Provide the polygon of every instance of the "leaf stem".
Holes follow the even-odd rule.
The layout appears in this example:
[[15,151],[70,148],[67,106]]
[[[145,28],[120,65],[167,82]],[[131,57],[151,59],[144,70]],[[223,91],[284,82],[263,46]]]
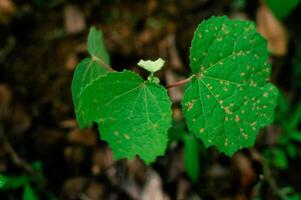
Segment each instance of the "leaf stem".
[[94,56],[92,56],[92,60],[97,61],[98,62],[110,71],[116,71],[112,69],[111,66],[110,66],[103,61],[99,58]]
[[193,75],[188,78],[174,83],[167,85],[166,88],[169,89],[175,87],[181,86],[185,84],[191,80],[191,78],[195,75]]

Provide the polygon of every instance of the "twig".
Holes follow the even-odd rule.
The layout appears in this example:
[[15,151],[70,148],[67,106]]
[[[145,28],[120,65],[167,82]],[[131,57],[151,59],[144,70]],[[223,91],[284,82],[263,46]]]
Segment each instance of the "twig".
[[11,157],[13,163],[18,166],[22,168],[26,171],[32,175],[34,174],[34,171],[30,164],[29,164],[21,158],[13,148],[10,143],[6,140],[5,140],[3,144],[3,146],[4,148]]

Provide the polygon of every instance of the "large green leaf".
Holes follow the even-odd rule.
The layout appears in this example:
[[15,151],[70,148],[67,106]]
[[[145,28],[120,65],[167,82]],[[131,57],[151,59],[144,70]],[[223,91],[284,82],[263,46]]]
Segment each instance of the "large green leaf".
[[80,126],[90,125],[94,122],[98,123],[102,139],[108,142],[114,153],[116,159],[123,157],[132,158],[137,154],[147,163],[152,162],[158,155],[162,155],[165,151],[168,140],[168,130],[171,125],[171,104],[166,89],[159,85],[148,81],[143,81],[137,74],[127,71],[122,72],[110,72],[105,76],[100,77],[94,81],[83,90],[79,103],[78,111],[80,115],[79,122]]
[[194,34],[190,51],[190,66],[192,71],[195,75],[187,85],[182,102],[183,112],[190,130],[199,138],[203,141],[206,147],[215,145],[219,151],[223,152],[228,155],[232,155],[236,151],[244,147],[248,147],[254,144],[257,133],[260,128],[272,122],[274,117],[274,109],[278,92],[276,88],[268,82],[270,74],[270,66],[268,62],[268,58],[267,45],[265,39],[258,34],[253,23],[244,21],[230,20],[226,17],[213,17],[208,20],[201,23]]
[[103,40],[103,36],[102,32],[97,30],[95,27],[91,27],[89,32],[88,39],[87,48],[88,46],[88,51],[92,58],[96,58],[102,61],[106,64],[109,65],[110,63],[109,55],[105,47],[104,41]]

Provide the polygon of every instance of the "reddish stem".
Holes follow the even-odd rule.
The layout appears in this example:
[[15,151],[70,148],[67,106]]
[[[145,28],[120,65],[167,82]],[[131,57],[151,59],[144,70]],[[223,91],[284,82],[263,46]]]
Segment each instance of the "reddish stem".
[[93,55],[92,60],[94,60],[98,62],[110,71],[116,71],[112,69],[111,66],[107,65],[105,62],[98,58],[94,56]]
[[165,87],[168,89],[175,87],[177,87],[185,84],[190,81],[190,79],[194,76],[190,76],[189,78],[176,82],[168,85]]

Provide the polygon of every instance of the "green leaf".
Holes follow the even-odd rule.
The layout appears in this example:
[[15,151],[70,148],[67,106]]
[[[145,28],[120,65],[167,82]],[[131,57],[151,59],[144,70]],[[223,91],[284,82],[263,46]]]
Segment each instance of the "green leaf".
[[78,112],[78,101],[81,95],[82,90],[94,80],[97,78],[106,74],[108,70],[104,64],[110,65],[109,55],[104,45],[102,33],[101,31],[97,31],[95,27],[91,27],[88,37],[88,41],[87,46],[88,46],[88,50],[92,58],[87,58],[81,61],[77,66],[73,77],[71,89],[72,91],[72,96],[75,109],[76,116],[79,121],[82,121],[82,119],[79,119],[81,115]]
[[299,131],[292,131],[290,137],[290,139],[295,140],[293,141],[300,142],[301,144],[301,132]]
[[199,147],[199,143],[196,138],[192,135],[190,135],[186,134],[185,136],[184,134],[184,166],[187,173],[191,179],[195,182],[198,180],[200,170]]
[[284,194],[286,200],[301,200],[301,195],[295,191],[295,189],[291,186],[287,185],[289,186],[286,186],[280,189],[281,194]]
[[141,60],[136,64],[139,66],[152,73],[154,73],[158,71],[164,66],[165,62],[162,58],[158,58],[158,59],[154,61],[150,60]]
[[107,69],[102,66],[96,61],[90,58],[85,58],[87,59],[82,60],[77,66],[73,77],[71,89],[72,91],[72,96],[75,109],[76,116],[78,120],[83,120],[78,118],[80,118],[80,117],[78,109],[78,101],[84,88],[97,78],[106,74],[107,73]]
[[294,144],[290,143],[286,145],[286,151],[291,158],[295,158],[298,154],[298,150],[296,146]]
[[278,94],[278,90],[271,84],[267,82],[270,75],[270,66],[268,62],[267,41],[257,33],[253,23],[245,21],[230,20],[226,17],[213,17],[208,20],[201,23],[195,32],[190,50],[190,66],[193,73],[195,74],[187,85],[182,102],[182,107],[189,129],[199,138],[203,141],[206,147],[213,145],[220,151],[230,156],[238,150],[245,147],[249,147],[254,144],[259,128],[263,127],[273,122],[274,114],[274,110]]
[[288,112],[289,112],[289,105],[288,100],[284,93],[283,92],[279,92],[277,107],[278,108],[276,114],[276,120],[280,122],[280,123],[284,123],[282,122],[286,121]]
[[289,122],[289,128],[292,129],[297,129],[299,124],[300,124],[301,120],[301,101],[294,110],[293,115],[292,113],[291,118]]
[[33,162],[32,165],[33,170],[34,168],[35,174],[32,178],[31,176],[31,182],[33,182],[37,184],[37,188],[42,188],[46,186],[47,180],[44,174],[43,170],[43,166],[42,162],[38,160],[38,161]]
[[300,0],[266,0],[266,2],[268,6],[272,11],[276,17],[280,19],[284,19],[286,17],[297,7],[300,2]]
[[26,184],[26,186],[24,188],[23,195],[22,199],[25,200],[37,200],[39,199],[36,194],[35,192],[30,185],[31,184]]
[[22,187],[29,182],[28,177],[24,175],[20,176],[8,176],[0,175],[0,189],[3,190],[13,190]]
[[105,47],[103,39],[103,35],[101,31],[98,31],[95,27],[91,27],[90,30],[88,37],[88,41],[87,48],[88,46],[88,51],[92,58],[96,58],[99,60],[103,61],[105,64],[110,65],[110,60],[109,55]]
[[87,58],[83,60],[77,65],[75,72],[74,73],[74,74],[72,82],[72,94],[74,103],[77,104],[78,100],[78,99],[83,88],[91,82],[100,76],[104,75],[107,73],[107,69],[101,66],[98,62],[91,59],[92,58]]
[[6,183],[7,183],[8,179],[4,176],[0,174],[0,188],[1,190]]
[[288,162],[287,157],[285,153],[282,149],[278,148],[275,148],[273,151],[274,156],[274,160],[273,161],[275,165],[278,169],[287,169],[288,167]]
[[247,5],[247,1],[245,0],[233,0],[231,5],[232,9],[237,10],[243,10]]
[[114,153],[116,159],[125,157],[131,159],[137,154],[147,163],[154,161],[156,157],[164,154],[168,141],[168,130],[171,125],[171,104],[166,89],[159,85],[148,81],[143,81],[141,77],[132,72],[125,71],[123,72],[111,72],[106,75],[99,78],[94,81],[83,90],[79,105],[78,111],[81,116],[79,122],[80,126],[90,125],[94,122],[98,123],[102,139],[108,142]]

